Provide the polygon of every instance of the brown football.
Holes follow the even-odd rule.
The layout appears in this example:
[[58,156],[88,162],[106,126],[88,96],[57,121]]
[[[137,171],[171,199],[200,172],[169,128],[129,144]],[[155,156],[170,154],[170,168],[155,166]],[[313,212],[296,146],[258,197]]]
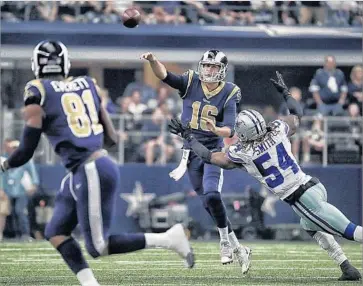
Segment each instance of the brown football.
[[137,9],[133,8],[127,8],[122,15],[123,25],[128,28],[132,28],[136,27],[139,23],[141,19],[141,15],[139,11]]

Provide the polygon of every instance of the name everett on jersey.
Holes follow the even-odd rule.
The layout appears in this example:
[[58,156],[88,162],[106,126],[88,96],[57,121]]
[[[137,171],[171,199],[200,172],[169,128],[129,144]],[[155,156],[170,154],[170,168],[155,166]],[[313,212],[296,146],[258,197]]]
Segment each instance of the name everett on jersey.
[[51,84],[52,88],[53,86],[54,91],[59,92],[66,92],[77,91],[83,89],[89,88],[89,85],[85,78],[77,78],[72,81],[68,82],[60,81],[52,81]]

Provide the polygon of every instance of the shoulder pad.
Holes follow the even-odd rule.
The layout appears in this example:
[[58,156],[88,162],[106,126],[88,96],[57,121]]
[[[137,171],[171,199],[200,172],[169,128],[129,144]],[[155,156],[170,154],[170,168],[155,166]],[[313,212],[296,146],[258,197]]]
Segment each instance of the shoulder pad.
[[45,89],[43,83],[40,79],[36,79],[29,81],[25,86],[24,91],[24,95],[23,99],[25,104],[36,103],[40,103],[38,104],[43,105],[45,98]]

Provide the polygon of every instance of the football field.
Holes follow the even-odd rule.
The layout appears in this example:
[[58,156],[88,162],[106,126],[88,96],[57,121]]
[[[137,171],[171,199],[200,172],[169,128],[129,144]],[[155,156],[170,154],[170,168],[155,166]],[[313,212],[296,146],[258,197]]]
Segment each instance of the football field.
[[[134,253],[114,256],[93,260],[88,255],[87,258],[101,285],[226,285],[361,285],[361,283],[349,282],[338,282],[337,279],[340,275],[340,270],[316,244],[307,242],[275,242],[262,241],[246,243],[253,249],[252,266],[247,276],[243,277],[236,263],[224,266],[219,263],[219,242],[204,242],[196,241],[192,243],[196,257],[196,264],[194,269],[184,269],[182,262],[176,254],[165,250],[151,249]],[[35,285],[79,285],[75,277],[63,262],[58,253],[46,242],[20,243],[0,243],[0,285]],[[362,270],[362,250],[360,245],[356,243],[344,242],[343,248],[353,265]]]

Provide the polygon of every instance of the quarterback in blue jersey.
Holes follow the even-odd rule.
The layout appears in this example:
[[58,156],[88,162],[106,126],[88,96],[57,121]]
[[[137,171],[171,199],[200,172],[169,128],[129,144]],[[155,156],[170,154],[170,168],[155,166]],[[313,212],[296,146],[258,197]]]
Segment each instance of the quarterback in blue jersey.
[[[166,69],[164,65],[151,53],[146,53],[140,56],[149,62],[155,75],[165,83],[178,90],[183,101],[183,108],[181,120],[184,124],[190,123],[193,134],[199,141],[204,143],[212,152],[220,151],[223,147],[223,138],[234,137],[234,124],[237,106],[241,96],[240,88],[233,83],[224,81],[227,72],[228,62],[226,55],[218,50],[210,50],[205,52],[199,62],[198,71],[189,70],[182,75],[176,75]],[[244,274],[248,271],[250,264],[251,249],[240,245],[227,217],[225,207],[221,198],[221,191],[223,183],[223,170],[219,167],[204,163],[191,149],[185,140],[182,163],[171,175],[174,179],[179,179],[187,169],[189,177],[195,191],[201,198],[204,206],[215,222],[220,233],[221,261],[223,265],[233,262],[233,253],[240,264]]]
[[125,234],[111,235],[109,231],[113,215],[114,203],[120,183],[119,169],[102,148],[104,143],[111,146],[117,143],[118,138],[107,112],[101,103],[98,87],[93,79],[87,76],[72,78],[67,78],[70,65],[67,48],[59,41],[42,41],[33,50],[32,67],[36,79],[29,81],[25,88],[24,97],[25,106],[24,110],[25,126],[21,143],[18,149],[5,161],[1,161],[1,172],[23,165],[32,157],[40,139],[41,134],[44,133],[69,172],[62,181],[59,192],[57,193],[53,217],[46,227],[45,236],[59,252],[67,264],[77,277],[81,285],[94,286],[99,285],[83,256],[79,244],[72,238],[71,233],[79,222],[84,238],[87,251],[94,258],[101,256],[130,252],[150,247],[160,247],[172,250],[179,254],[185,261],[186,265],[190,268],[194,266],[194,257],[182,225],[178,224],[174,226],[165,233],[157,234]]

